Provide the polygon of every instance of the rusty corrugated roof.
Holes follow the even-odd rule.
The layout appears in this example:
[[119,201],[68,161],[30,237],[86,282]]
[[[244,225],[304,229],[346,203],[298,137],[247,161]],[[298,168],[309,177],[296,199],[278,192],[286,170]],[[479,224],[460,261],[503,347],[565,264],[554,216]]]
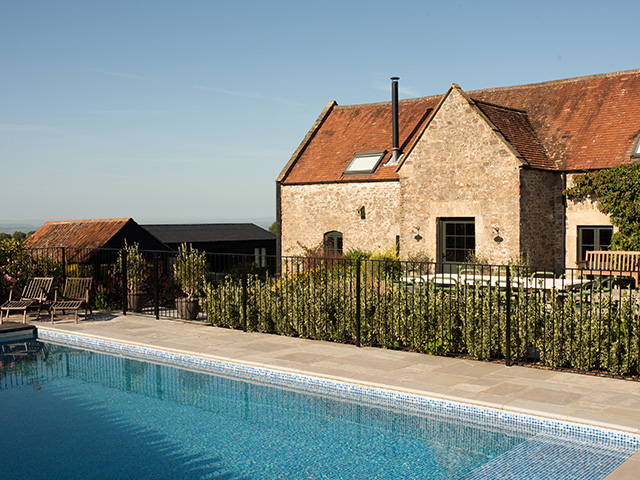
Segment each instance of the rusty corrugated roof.
[[48,248],[59,247],[88,249],[91,248],[101,248],[129,222],[134,220],[131,218],[119,218],[115,219],[100,219],[57,221],[48,221],[34,233],[27,241],[27,245],[31,248]]

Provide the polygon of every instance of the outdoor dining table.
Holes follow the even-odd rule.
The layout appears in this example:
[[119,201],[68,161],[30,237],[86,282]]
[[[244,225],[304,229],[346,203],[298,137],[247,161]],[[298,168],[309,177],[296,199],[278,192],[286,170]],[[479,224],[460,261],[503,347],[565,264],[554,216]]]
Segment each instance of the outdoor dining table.
[[[492,286],[505,289],[507,285],[505,277],[496,275],[470,274],[444,273],[437,274],[411,275],[404,276],[401,280],[406,283],[415,284],[421,284],[429,282],[433,283],[437,287],[451,287],[457,285],[477,286],[482,287]],[[566,291],[577,290],[593,281],[590,280],[578,278],[541,278],[519,277],[511,277],[511,288],[516,289],[532,290],[557,291]]]
[[517,278],[514,283],[514,286],[525,289],[535,289],[549,291],[553,290],[560,291],[568,291],[577,290],[593,282],[592,280],[577,278]]

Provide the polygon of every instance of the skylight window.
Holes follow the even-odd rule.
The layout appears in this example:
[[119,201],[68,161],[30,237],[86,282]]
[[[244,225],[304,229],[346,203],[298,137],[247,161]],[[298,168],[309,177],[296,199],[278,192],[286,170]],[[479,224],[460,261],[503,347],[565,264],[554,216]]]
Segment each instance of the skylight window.
[[378,152],[364,152],[356,153],[343,173],[346,175],[369,174],[373,172],[387,151],[380,151]]

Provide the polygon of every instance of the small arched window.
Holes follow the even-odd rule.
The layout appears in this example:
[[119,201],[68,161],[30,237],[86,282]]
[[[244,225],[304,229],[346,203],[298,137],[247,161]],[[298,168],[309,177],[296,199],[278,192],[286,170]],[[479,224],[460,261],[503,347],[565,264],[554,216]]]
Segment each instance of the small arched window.
[[323,244],[324,248],[326,254],[342,254],[343,250],[343,234],[338,231],[331,231],[324,234]]

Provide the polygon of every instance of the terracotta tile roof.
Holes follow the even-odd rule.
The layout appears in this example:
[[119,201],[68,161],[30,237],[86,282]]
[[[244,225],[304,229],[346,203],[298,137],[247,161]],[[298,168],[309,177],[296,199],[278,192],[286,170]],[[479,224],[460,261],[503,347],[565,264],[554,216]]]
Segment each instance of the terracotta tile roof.
[[54,221],[47,222],[30,237],[27,241],[27,245],[31,248],[49,248],[56,247],[79,248],[100,248],[105,246],[109,240],[115,236],[128,222],[133,222],[132,218],[120,218],[118,219],[94,219],[88,220]]
[[[303,143],[308,142],[294,154],[295,160],[289,172],[284,171],[280,178],[284,179],[283,183],[335,182],[365,180],[393,180],[398,178],[396,167],[383,165],[389,160],[392,146],[391,102],[349,106],[333,106],[322,121],[316,122],[317,128]],[[402,150],[407,150],[417,140],[417,133],[437,104],[440,97],[426,97],[399,101],[399,130],[400,146]],[[356,152],[372,152],[384,150],[388,151],[373,174],[362,176],[344,176],[343,173]]]
[[555,168],[555,164],[546,154],[544,147],[538,138],[530,122],[526,112],[478,101],[474,102],[509,143],[521,156],[526,163],[532,167],[543,169],[551,169]]
[[[519,86],[471,91],[466,94],[530,166],[535,168],[565,171],[607,168],[629,162],[635,140],[640,132],[640,69]],[[374,173],[363,177],[343,176],[343,172],[356,152],[391,150],[391,102],[364,105],[338,106],[334,103],[329,104],[278,178],[283,184],[398,179],[397,168],[383,165],[390,158],[388,153]],[[441,95],[400,101],[400,140],[403,151],[409,151],[417,140],[419,134],[443,96]]]
[[467,92],[471,98],[525,111],[547,154],[558,170],[575,170],[607,168],[629,162],[635,138],[640,130],[640,69],[542,83]]

